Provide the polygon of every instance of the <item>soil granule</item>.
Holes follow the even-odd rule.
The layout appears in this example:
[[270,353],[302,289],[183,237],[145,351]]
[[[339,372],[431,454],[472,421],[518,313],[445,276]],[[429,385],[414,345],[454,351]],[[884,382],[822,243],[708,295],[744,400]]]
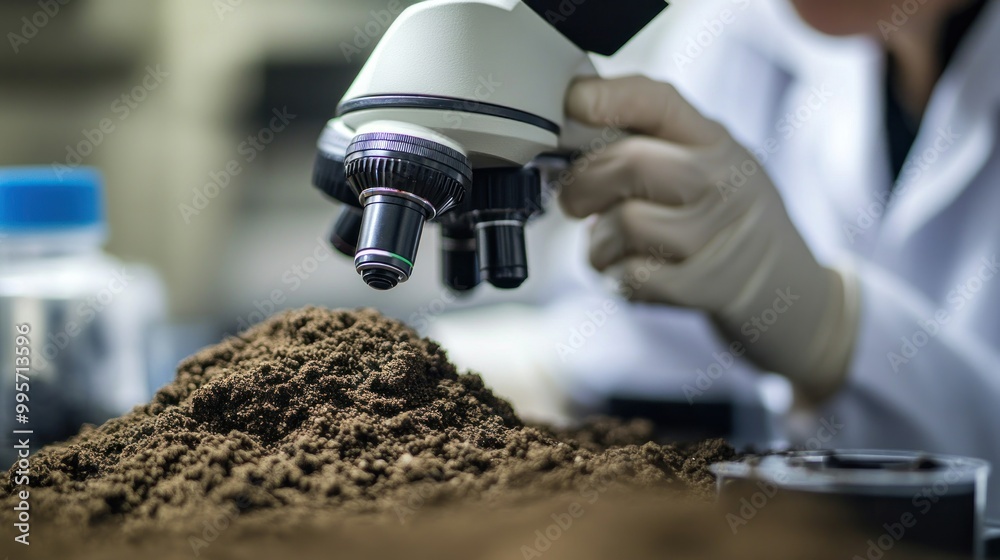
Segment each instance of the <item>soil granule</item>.
[[[561,493],[634,487],[667,489],[704,498],[713,493],[709,464],[734,457],[734,450],[719,440],[688,448],[650,443],[650,428],[644,424],[600,421],[569,432],[525,425],[506,402],[494,396],[477,375],[460,375],[437,343],[421,338],[402,324],[370,310],[354,312],[310,308],[280,314],[246,332],[200,352],[181,363],[175,381],[158,392],[150,403],[99,427],[87,427],[66,443],[43,449],[33,457],[32,506],[34,518],[63,527],[94,528],[110,524],[127,536],[150,530],[179,529],[236,507],[241,515],[277,510],[288,520],[325,509],[345,514],[389,514],[404,520],[425,507],[456,502],[514,505]],[[0,488],[5,497],[14,490],[9,472]]]

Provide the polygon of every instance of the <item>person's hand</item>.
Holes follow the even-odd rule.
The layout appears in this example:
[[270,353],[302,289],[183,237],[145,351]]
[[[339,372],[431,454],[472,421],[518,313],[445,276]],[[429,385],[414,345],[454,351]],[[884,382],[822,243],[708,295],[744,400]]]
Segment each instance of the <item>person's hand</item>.
[[672,86],[635,76],[618,80],[581,79],[571,87],[566,104],[569,117],[591,126],[618,126],[636,134],[586,156],[576,164],[574,179],[565,185],[559,201],[571,217],[597,216],[591,235],[590,260],[596,269],[628,280],[630,297],[638,300],[697,308],[707,311],[726,335],[743,344],[748,356],[764,368],[788,376],[806,396],[821,400],[842,384],[856,337],[858,305],[853,276],[820,266],[791,222],[775,187],[757,161],[719,124],[700,115]]

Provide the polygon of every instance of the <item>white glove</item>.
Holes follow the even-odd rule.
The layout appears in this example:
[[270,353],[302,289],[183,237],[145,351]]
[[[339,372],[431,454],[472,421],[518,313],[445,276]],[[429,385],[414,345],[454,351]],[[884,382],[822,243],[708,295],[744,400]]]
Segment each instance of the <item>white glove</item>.
[[613,126],[637,133],[577,161],[573,178],[565,183],[560,200],[567,213],[578,218],[599,214],[592,231],[590,257],[593,267],[622,279],[624,291],[633,299],[702,309],[709,313],[727,337],[742,344],[748,356],[762,368],[787,376],[805,397],[820,401],[841,386],[845,376],[857,329],[859,304],[854,276],[819,265],[790,220],[772,182],[753,156],[736,142],[721,125],[702,116],[669,85],[638,77],[616,80],[582,79],[571,88],[566,105],[569,116],[591,126]]

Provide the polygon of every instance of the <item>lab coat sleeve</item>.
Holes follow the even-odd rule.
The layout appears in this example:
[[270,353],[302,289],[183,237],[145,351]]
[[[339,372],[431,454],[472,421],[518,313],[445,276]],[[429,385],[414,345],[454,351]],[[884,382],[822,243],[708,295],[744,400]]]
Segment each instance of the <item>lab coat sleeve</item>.
[[[827,447],[907,449],[978,457],[1000,465],[1000,404],[996,401],[1000,392],[1000,357],[980,333],[961,328],[949,308],[935,308],[931,302],[898,277],[873,264],[860,264],[856,269],[861,291],[861,317],[848,384],[840,393],[825,405],[816,417],[837,429]],[[996,516],[1000,486],[994,475],[990,496]]]

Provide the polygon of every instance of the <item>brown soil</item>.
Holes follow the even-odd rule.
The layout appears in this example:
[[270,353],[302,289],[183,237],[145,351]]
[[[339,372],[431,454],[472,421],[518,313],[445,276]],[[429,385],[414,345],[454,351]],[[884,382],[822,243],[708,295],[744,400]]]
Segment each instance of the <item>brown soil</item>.
[[[173,383],[157,393],[152,402],[99,427],[89,427],[64,444],[46,447],[32,458],[31,500],[33,557],[75,558],[423,557],[448,558],[624,558],[697,557],[708,550],[732,558],[778,558],[767,537],[756,544],[733,538],[725,519],[708,505],[714,483],[707,466],[736,456],[729,446],[717,440],[690,447],[651,444],[649,425],[601,420],[571,431],[524,425],[507,403],[491,394],[477,375],[460,375],[437,344],[372,311],[347,312],[311,308],[280,314],[240,335],[184,360]],[[12,472],[0,478],[3,554],[11,547]]]
[[[275,510],[290,518],[296,510],[332,510],[342,514],[373,513],[408,518],[419,507],[461,501],[511,505],[569,491],[588,492],[609,487],[661,487],[710,496],[713,482],[706,466],[734,456],[733,450],[718,440],[687,449],[650,443],[648,426],[602,421],[567,434],[523,424],[506,402],[494,396],[476,375],[459,375],[439,346],[373,311],[338,312],[310,308],[277,316],[241,335],[204,350],[181,363],[175,382],[161,390],[150,403],[96,428],[87,428],[64,444],[43,449],[33,458],[32,505],[34,518],[59,526],[97,528],[111,524],[126,535],[182,528],[235,507],[244,515]],[[0,490],[6,497],[13,489],[13,476],[6,475]]]

